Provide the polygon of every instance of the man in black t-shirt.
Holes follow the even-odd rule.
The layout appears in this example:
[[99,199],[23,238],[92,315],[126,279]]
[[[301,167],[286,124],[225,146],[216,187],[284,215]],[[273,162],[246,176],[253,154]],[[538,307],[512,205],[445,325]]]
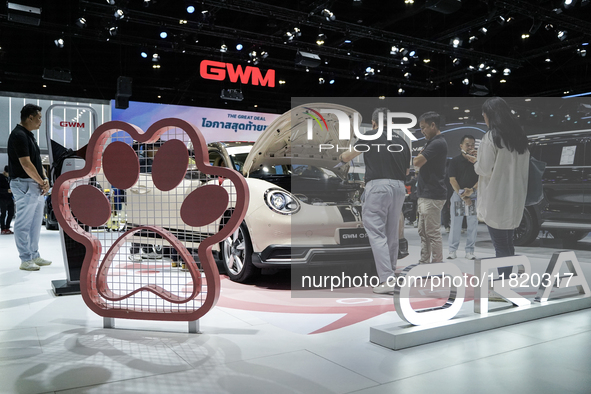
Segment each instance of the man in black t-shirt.
[[456,252],[459,247],[463,217],[466,217],[467,225],[467,238],[465,250],[465,257],[471,260],[475,260],[474,247],[476,239],[478,222],[475,209],[476,203],[476,190],[478,186],[478,176],[474,170],[475,157],[470,155],[475,149],[475,138],[470,135],[465,135],[461,141],[460,147],[462,153],[451,160],[449,171],[450,183],[454,191],[450,201],[450,219],[449,252],[448,259],[454,259],[457,257]]
[[441,211],[447,199],[447,189],[445,183],[445,172],[447,156],[447,144],[440,131],[440,115],[434,112],[427,112],[419,117],[419,124],[422,132],[428,142],[419,155],[413,159],[413,165],[419,170],[417,191],[419,220],[418,231],[421,238],[421,255],[418,263],[424,264],[443,261],[443,252],[441,232]]
[[21,121],[12,131],[9,137],[7,146],[9,162],[10,187],[16,203],[17,216],[14,227],[14,237],[21,261],[20,270],[38,271],[40,266],[48,265],[52,262],[39,257],[38,246],[43,212],[44,200],[43,196],[49,191],[49,183],[42,165],[39,147],[32,131],[39,129],[41,122],[41,107],[33,104],[27,104],[21,110]]
[[409,172],[410,158],[410,150],[405,140],[396,133],[392,133],[392,137],[389,141],[385,126],[388,112],[387,108],[379,108],[373,111],[372,120],[372,128],[382,135],[378,139],[372,140],[358,140],[355,144],[355,150],[343,153],[340,160],[346,163],[363,152],[365,165],[365,190],[362,200],[362,210],[363,222],[372,249],[380,284],[373,289],[374,293],[385,294],[394,292],[395,278],[394,274],[398,257],[399,239],[399,221],[406,192],[404,182]]

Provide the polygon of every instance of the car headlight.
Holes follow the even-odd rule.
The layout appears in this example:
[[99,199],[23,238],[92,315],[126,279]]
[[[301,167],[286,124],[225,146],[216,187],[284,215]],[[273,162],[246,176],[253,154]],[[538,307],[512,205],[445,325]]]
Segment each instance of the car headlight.
[[269,189],[265,192],[264,199],[268,207],[275,212],[286,215],[290,215],[295,213],[299,211],[300,207],[299,203],[295,197],[289,193],[283,190],[279,189]]

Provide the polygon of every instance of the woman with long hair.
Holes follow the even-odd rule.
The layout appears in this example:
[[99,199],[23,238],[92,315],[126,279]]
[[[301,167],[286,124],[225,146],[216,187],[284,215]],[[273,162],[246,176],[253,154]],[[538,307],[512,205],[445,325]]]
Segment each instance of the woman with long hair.
[[[523,215],[527,190],[529,163],[528,141],[525,133],[507,103],[502,98],[492,97],[485,102],[482,107],[482,114],[489,130],[484,136],[478,149],[477,160],[474,167],[475,171],[479,176],[479,196],[477,200],[477,216],[486,223],[495,249],[496,257],[514,256],[515,252],[513,244],[513,237],[514,229],[518,227]],[[499,269],[499,274],[508,279],[513,267],[504,267]]]

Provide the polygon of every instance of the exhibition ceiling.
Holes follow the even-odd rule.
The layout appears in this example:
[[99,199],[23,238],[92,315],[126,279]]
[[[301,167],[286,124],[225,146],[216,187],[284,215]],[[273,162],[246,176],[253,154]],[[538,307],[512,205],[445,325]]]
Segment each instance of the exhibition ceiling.
[[[115,99],[120,75],[133,78],[131,100],[175,104],[282,112],[290,108],[290,97],[384,96],[425,97],[513,96],[554,97],[591,92],[591,72],[587,52],[591,38],[591,0],[387,0],[274,1],[216,0],[189,1],[179,0],[68,0],[59,1],[9,0],[0,11],[0,90],[5,91],[99,99]],[[275,87],[261,81],[255,87],[252,77],[233,83],[228,75],[239,66],[260,68],[261,77],[270,77],[267,70],[275,70]],[[240,89],[244,98],[241,102],[219,98],[222,89]],[[207,71],[219,80],[205,79],[201,67],[203,60],[219,62]],[[227,70],[218,66],[229,62]]]

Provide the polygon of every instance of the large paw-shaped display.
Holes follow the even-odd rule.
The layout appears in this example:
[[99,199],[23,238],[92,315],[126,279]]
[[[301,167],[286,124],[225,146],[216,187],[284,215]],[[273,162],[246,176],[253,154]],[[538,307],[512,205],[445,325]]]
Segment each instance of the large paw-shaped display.
[[[244,178],[232,169],[210,166],[204,138],[195,126],[183,120],[171,118],[156,122],[145,132],[132,124],[116,121],[104,123],[94,132],[88,145],[84,169],[65,173],[57,179],[53,189],[52,200],[59,223],[68,235],[85,246],[86,250],[80,278],[82,296],[89,307],[99,315],[107,317],[158,320],[176,320],[191,321],[200,318],[215,305],[220,293],[220,280],[211,248],[235,232],[244,218],[248,204],[248,189]],[[106,179],[113,188],[147,194],[152,189],[161,193],[178,191],[179,184],[186,185],[185,175],[191,158],[199,172],[220,181],[187,183],[196,187],[182,195],[182,202],[176,205],[171,202],[178,194],[169,200],[167,206],[178,211],[171,214],[178,217],[184,230],[173,230],[168,226],[151,223],[132,223],[124,234],[111,242],[88,230],[92,227],[99,227],[112,220],[114,214],[108,198],[102,190],[89,183],[89,179],[96,176],[102,168]],[[175,254],[175,261],[179,261],[188,270],[189,280],[183,282],[169,272],[159,276],[154,264],[148,269],[141,263],[131,263],[121,258],[133,239],[145,239],[146,234],[166,244]],[[140,143],[153,144],[166,132],[171,130],[188,137],[193,147],[194,157],[189,157],[186,142],[173,138],[161,144],[151,163],[149,180],[140,185],[140,164],[137,152],[129,145],[120,141],[109,141],[114,132],[123,131]],[[185,243],[178,239],[179,234],[194,233],[186,228],[198,230],[217,222],[214,232],[210,229],[203,234],[197,247],[201,273]],[[161,217],[172,213],[166,210],[155,212],[162,203],[152,201],[146,217]],[[198,296],[205,293],[200,302],[195,302]],[[160,263],[160,267],[165,268],[167,263]]]

